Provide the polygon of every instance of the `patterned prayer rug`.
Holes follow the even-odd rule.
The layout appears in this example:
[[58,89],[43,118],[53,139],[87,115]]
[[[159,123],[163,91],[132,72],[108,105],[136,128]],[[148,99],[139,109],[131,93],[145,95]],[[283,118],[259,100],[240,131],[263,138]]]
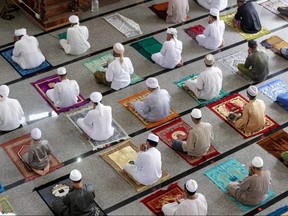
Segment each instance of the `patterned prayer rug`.
[[[35,189],[40,196],[46,204],[50,209],[53,213],[52,204],[53,200],[61,199],[61,197],[65,197],[65,195],[70,191],[68,190],[72,187],[71,184],[71,180],[69,179],[69,175],[65,175],[65,176],[59,178],[40,186],[36,188]],[[105,213],[98,204],[94,201],[96,205],[96,212],[95,216],[101,216],[106,215]]]
[[281,158],[281,153],[287,151],[288,151],[288,135],[285,131],[281,130],[280,130],[265,138],[257,142],[257,144],[274,156],[274,157],[283,162],[283,161]]
[[266,28],[262,26],[262,28],[258,33],[252,34],[243,32],[240,28],[236,27],[233,23],[233,19],[236,13],[237,12],[234,12],[221,16],[220,17],[225,23],[237,32],[241,34],[245,39],[250,40],[255,39],[261,37],[270,33],[270,31]]
[[[146,186],[141,184],[135,181],[131,176],[126,173],[123,172],[123,168],[125,164],[126,164],[130,161],[135,161],[137,157],[137,153],[140,149],[134,144],[133,144],[131,140],[127,140],[117,145],[110,148],[106,151],[100,153],[100,156],[122,177],[138,192],[142,191],[150,187],[152,185],[148,185]],[[162,169],[162,176],[158,181],[153,184],[154,185],[168,179],[169,175],[167,172]]]
[[244,97],[237,93],[236,94],[229,96],[228,96],[221,100],[215,102],[207,106],[210,110],[211,110],[218,116],[232,127],[241,135],[245,138],[247,138],[264,133],[265,133],[279,126],[279,124],[277,123],[267,115],[266,115],[265,119],[266,119],[265,125],[263,129],[259,131],[252,133],[246,133],[243,131],[236,128],[232,123],[227,120],[227,118],[228,114],[232,111],[229,111],[226,105],[230,104],[234,106],[238,106],[242,109],[248,102]]
[[268,1],[261,2],[260,5],[268,10],[274,14],[282,18],[287,21],[288,21],[288,17],[284,15],[280,14],[280,12],[276,9],[279,7],[288,7],[288,1],[286,0],[266,0]]
[[288,84],[284,83],[284,81],[279,79],[277,79],[265,84],[260,86],[258,89],[270,99],[273,101],[275,101],[277,100],[277,96],[280,94],[288,92]]
[[197,26],[193,26],[185,29],[184,30],[192,39],[196,40],[196,36],[200,34],[203,34],[203,32],[205,29],[206,28],[201,25],[195,25]]
[[159,52],[160,52],[161,48],[162,48],[162,44],[155,39],[156,38],[150,37],[134,43],[130,44],[130,46],[131,46],[135,49],[142,55],[146,58],[153,63],[155,62],[151,59],[152,54]]
[[164,216],[164,214],[162,211],[162,206],[168,203],[171,203],[176,202],[176,196],[179,195],[183,194],[184,190],[180,187],[179,187],[178,183],[173,183],[175,184],[171,184],[166,190],[159,190],[155,193],[141,200],[142,203],[148,208],[157,216]]
[[178,87],[182,89],[193,98],[196,102],[202,106],[204,106],[220,99],[228,95],[229,94],[222,89],[221,88],[219,95],[217,97],[210,100],[206,100],[198,99],[193,92],[193,91],[184,88],[185,82],[190,79],[196,79],[199,74],[192,74],[178,81],[174,82]]
[[12,60],[13,51],[14,47],[10,47],[1,51],[1,54],[10,64],[21,76],[25,76],[33,74],[38,73],[45,71],[47,71],[52,68],[52,66],[46,59],[40,66],[30,69],[23,69],[16,63]]
[[266,216],[287,216],[288,214],[288,205],[287,205],[285,206],[284,206],[278,209],[273,212],[270,213]]
[[120,14],[116,13],[105,17],[102,17],[115,28],[123,34],[128,38],[138,36],[141,34],[142,34],[139,24],[132,20],[127,18]]
[[261,45],[268,49],[272,49],[272,51],[275,49],[279,49],[279,50],[284,47],[288,47],[288,43],[279,37],[275,35],[268,38],[269,39],[264,40],[260,43]]
[[[93,148],[93,150],[97,150],[106,148],[110,147],[110,144],[115,142],[119,142],[119,141],[128,139],[129,137],[128,135],[120,125],[113,119],[112,124],[113,129],[114,127],[114,133],[109,139],[100,141],[94,140],[90,138],[89,137],[89,142]],[[87,114],[91,109],[92,111],[92,107],[87,107],[89,108],[84,108],[80,110],[66,115],[71,121],[78,130],[82,133],[84,133],[83,132],[76,123],[79,118],[85,118]]]
[[[0,145],[2,146],[7,154],[18,169],[26,181],[30,181],[40,176],[31,170],[28,170],[28,169],[24,163],[20,158],[20,157],[28,151],[29,147],[32,143],[32,141],[31,134],[29,133],[14,139]],[[59,168],[63,167],[63,164],[60,163],[56,157],[52,154],[51,156],[50,154],[50,171],[48,172],[51,172]]]
[[[204,174],[215,184],[225,193],[227,193],[227,191],[226,187],[230,182],[234,181],[238,181],[243,179],[248,176],[249,172],[247,168],[234,158],[231,158],[205,171]],[[234,198],[230,196],[228,197],[233,201],[244,211],[248,211],[253,209],[260,205],[261,205],[267,202],[275,196],[275,193],[270,189],[269,189],[267,198],[261,203],[260,204],[256,206],[252,206],[244,205],[239,202]]]
[[[190,126],[184,121],[180,118],[171,122],[152,131],[155,134],[167,145],[171,148],[172,148],[172,144],[173,140],[177,139],[177,135],[180,134],[186,137],[187,138],[192,127]],[[188,154],[176,151],[180,156],[190,164],[193,166],[199,165],[201,163],[211,158],[220,154],[215,148],[211,145],[209,150],[208,150],[207,154],[201,157],[193,157],[188,155]]]
[[57,114],[68,111],[71,109],[78,108],[87,104],[89,101],[84,98],[81,94],[78,97],[78,102],[75,104],[69,107],[62,108],[56,107],[52,101],[47,97],[46,92],[47,90],[52,89],[47,85],[50,83],[55,83],[60,82],[60,79],[59,79],[57,74],[43,78],[31,83],[36,89],[39,94],[41,95],[44,100],[46,100],[49,105]]
[[7,196],[3,197],[1,197],[0,200],[0,205],[3,209],[3,213],[14,213],[15,215],[15,212],[12,207],[7,198]]
[[148,90],[144,90],[144,91],[124,99],[120,100],[119,103],[125,107],[127,109],[141,121],[146,127],[148,129],[158,126],[175,118],[179,116],[179,114],[174,111],[174,110],[170,108],[170,111],[169,116],[164,119],[160,120],[162,121],[153,122],[149,122],[145,119],[133,109],[127,106],[128,101],[129,102],[142,101],[150,94],[150,91]]
[[63,32],[59,34],[58,35],[59,39],[67,39],[67,32]]

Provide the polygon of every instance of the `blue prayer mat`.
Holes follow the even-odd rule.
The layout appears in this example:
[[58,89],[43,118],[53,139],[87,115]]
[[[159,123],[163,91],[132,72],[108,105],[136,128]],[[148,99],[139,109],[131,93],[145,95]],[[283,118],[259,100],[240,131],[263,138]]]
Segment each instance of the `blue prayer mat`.
[[0,193],[4,192],[5,191],[4,187],[0,182]]
[[278,95],[284,93],[288,92],[288,84],[284,83],[284,81],[279,79],[278,80],[274,80],[270,82],[260,86],[258,89],[269,98],[274,101],[276,101]]
[[266,216],[279,216],[283,215],[283,214],[288,212],[288,205],[285,206],[278,209],[273,212],[270,213]]

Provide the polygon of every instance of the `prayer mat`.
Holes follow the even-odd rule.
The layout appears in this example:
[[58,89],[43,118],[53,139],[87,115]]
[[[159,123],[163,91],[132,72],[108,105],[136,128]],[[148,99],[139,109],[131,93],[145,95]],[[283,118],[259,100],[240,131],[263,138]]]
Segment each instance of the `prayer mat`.
[[236,27],[233,23],[233,19],[236,13],[237,12],[234,12],[221,16],[220,17],[225,23],[237,32],[241,34],[246,40],[252,40],[261,37],[270,33],[270,31],[266,28],[262,26],[262,29],[258,32],[254,34],[247,33],[243,32],[240,28]]
[[268,214],[267,216],[281,216],[288,215],[288,205],[287,205],[285,206],[284,206]]
[[75,104],[69,107],[62,108],[56,107],[52,101],[47,97],[46,92],[47,90],[52,89],[47,85],[50,83],[55,83],[60,82],[60,80],[57,74],[43,78],[31,83],[36,89],[39,94],[41,95],[44,100],[46,100],[49,105],[57,114],[68,111],[71,109],[78,108],[85,105],[89,103],[89,101],[84,98],[81,94],[78,97],[78,102]]
[[135,49],[142,55],[146,58],[153,63],[155,62],[151,59],[152,54],[160,52],[161,48],[162,48],[162,44],[155,39],[154,37],[150,37],[134,43],[130,44],[130,46],[131,46]]
[[268,38],[269,39],[264,40],[260,43],[261,45],[268,49],[272,49],[272,52],[274,49],[278,49],[279,50],[284,47],[288,47],[288,43],[279,37],[275,35]]
[[279,79],[277,79],[263,85],[261,85],[258,89],[265,95],[270,99],[273,101],[275,101],[277,100],[277,96],[283,93],[284,93],[288,92],[288,84],[284,83],[284,81]]
[[247,138],[261,134],[265,133],[279,126],[279,124],[277,123],[267,115],[266,115],[265,119],[266,119],[264,128],[262,130],[252,133],[246,133],[243,131],[236,128],[227,118],[228,114],[231,112],[227,107],[228,104],[230,104],[238,108],[238,107],[243,108],[248,102],[244,97],[237,93],[236,94],[229,96],[228,96],[221,100],[215,102],[207,106],[212,111],[223,120],[236,130],[239,134],[245,138]]
[[[26,181],[30,181],[40,176],[39,175],[31,170],[29,170],[21,159],[20,157],[21,157],[28,151],[30,146],[32,142],[31,134],[29,133],[9,141],[1,145],[1,147],[3,147],[7,154],[18,169]],[[51,172],[59,168],[63,167],[63,164],[60,163],[56,157],[52,154],[51,156],[50,154],[50,171],[48,172]]]
[[[93,150],[97,150],[106,148],[110,147],[110,144],[113,143],[128,139],[129,137],[128,135],[120,125],[113,119],[112,124],[113,129],[114,127],[114,133],[109,139],[100,141],[94,140],[90,138],[89,137],[88,141],[91,145],[93,148]],[[82,133],[83,133],[82,129],[80,129],[76,122],[80,118],[85,118],[87,114],[91,109],[92,111],[92,107],[88,107],[72,113],[66,115],[78,130]]]
[[[35,189],[40,196],[46,204],[50,209],[53,213],[52,207],[52,203],[54,200],[58,200],[66,196],[72,186],[71,184],[71,180],[69,178],[69,174],[64,176],[47,183],[36,188]],[[96,211],[95,216],[101,216],[106,215],[105,213],[98,204],[94,201],[96,205]]]
[[[130,161],[134,161],[136,160],[139,149],[135,144],[133,144],[131,140],[127,140],[117,145],[112,147],[106,151],[101,153],[100,156],[113,168],[117,171],[119,175],[125,179],[128,183],[132,185],[134,189],[138,192],[142,191],[150,187],[151,185],[143,185],[139,183],[126,173],[123,172],[123,168],[125,164],[126,164]],[[159,183],[168,179],[169,175],[166,171],[162,169],[162,176],[158,181],[153,184],[152,185]]]
[[102,17],[115,28],[123,34],[128,38],[136,36],[138,36],[143,33],[142,32],[140,28],[139,24],[132,20],[127,18],[120,14],[116,13],[105,17]]
[[63,32],[59,34],[58,35],[59,39],[67,39],[67,32]]
[[[167,145],[174,150],[172,147],[172,142],[177,139],[177,135],[180,134],[186,137],[187,138],[192,127],[190,126],[184,121],[180,118],[171,122],[152,131],[155,134]],[[176,151],[180,156],[190,164],[193,166],[199,165],[201,163],[211,158],[220,154],[215,148],[211,145],[209,150],[208,150],[207,154],[201,157],[193,157],[188,155],[188,154]]]
[[287,21],[288,21],[288,17],[284,15],[280,14],[280,12],[276,9],[279,7],[288,7],[288,1],[286,0],[267,0],[267,1],[260,3],[260,5],[268,10],[274,14],[282,18]]
[[[227,193],[227,191],[226,186],[231,182],[235,181],[239,181],[243,179],[248,176],[249,172],[247,168],[242,164],[234,158],[230,158],[230,159],[212,167],[204,172],[205,175],[215,184],[225,193]],[[244,211],[248,211],[253,209],[267,202],[272,199],[275,195],[275,193],[270,189],[269,189],[267,198],[262,202],[258,205],[254,206],[250,206],[242,204],[236,200],[236,199],[231,196],[228,197],[233,201]]]
[[202,106],[204,106],[220,99],[228,95],[229,94],[222,89],[221,88],[219,95],[216,97],[210,100],[206,100],[198,99],[193,92],[194,91],[189,90],[184,88],[185,82],[190,79],[196,79],[199,74],[192,74],[178,81],[174,82],[178,87],[182,89],[193,98],[196,102]]
[[283,162],[281,155],[282,152],[288,151],[288,135],[285,131],[281,130],[280,130],[265,138],[257,142],[258,146],[259,145],[268,152],[274,156],[274,157]]
[[15,212],[12,207],[7,198],[7,196],[3,197],[1,197],[0,200],[0,205],[3,209],[3,213],[14,213],[15,215]]
[[13,51],[14,47],[10,47],[1,51],[1,54],[10,64],[21,76],[25,76],[33,74],[42,72],[47,71],[52,68],[52,66],[46,59],[40,66],[30,69],[23,69],[16,63],[12,60]]
[[197,26],[193,26],[185,29],[184,30],[192,39],[196,40],[196,36],[200,34],[203,34],[203,32],[205,29],[206,28],[201,25],[195,25]]
[[166,190],[159,190],[155,193],[141,200],[142,203],[148,208],[157,216],[164,216],[164,214],[162,211],[162,206],[168,203],[171,203],[176,202],[176,196],[179,195],[183,194],[184,190],[180,187],[179,187],[178,183],[173,183],[175,184],[171,184]]
[[0,181],[0,193],[5,191],[4,187],[1,183]]
[[150,91],[148,90],[144,90],[144,91],[124,99],[123,99],[118,102],[122,105],[127,109],[141,121],[146,127],[148,129],[158,126],[175,118],[179,116],[179,114],[174,111],[174,110],[170,108],[170,111],[169,116],[164,119],[161,120],[156,122],[149,122],[134,110],[127,106],[127,103],[130,102],[143,101],[150,93]]

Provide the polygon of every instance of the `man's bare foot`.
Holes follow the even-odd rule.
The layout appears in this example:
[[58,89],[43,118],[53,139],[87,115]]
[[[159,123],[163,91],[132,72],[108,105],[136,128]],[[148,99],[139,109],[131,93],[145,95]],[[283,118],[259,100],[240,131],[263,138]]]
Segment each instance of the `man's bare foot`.
[[127,102],[126,106],[127,104],[127,108],[128,107],[132,109],[134,109],[134,103],[130,102]]
[[221,45],[220,44],[219,48],[223,48],[225,46],[224,41],[224,40],[223,38]]
[[88,141],[89,137],[86,133],[85,133],[83,131],[83,138],[87,139]]
[[181,59],[179,63],[176,67],[182,67],[184,64],[184,62],[182,58]]

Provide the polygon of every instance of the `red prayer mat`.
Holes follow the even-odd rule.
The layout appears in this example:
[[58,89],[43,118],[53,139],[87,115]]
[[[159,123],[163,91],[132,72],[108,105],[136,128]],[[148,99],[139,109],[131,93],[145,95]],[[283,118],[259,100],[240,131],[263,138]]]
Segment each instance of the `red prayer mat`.
[[[32,141],[30,133],[22,136],[9,141],[1,145],[3,147],[7,154],[24,177],[25,181],[29,181],[39,177],[39,175],[31,170],[28,169],[25,164],[20,158],[20,157],[28,151],[29,147],[32,143]],[[63,164],[62,164],[58,161],[54,155],[50,155],[50,169],[49,173],[59,168],[63,167]]]
[[183,189],[179,187],[178,183],[173,183],[175,184],[171,184],[166,190],[160,190],[153,194],[147,197],[140,201],[144,204],[144,205],[152,211],[155,215],[160,216],[164,216],[164,214],[162,211],[162,207],[163,205],[168,203],[172,203],[176,201],[176,197],[177,195],[181,195],[183,193]]
[[267,115],[265,117],[266,119],[264,128],[259,131],[251,133],[246,133],[242,130],[237,129],[234,125],[234,124],[228,121],[227,118],[228,114],[233,110],[233,106],[232,108],[231,105],[235,105],[235,108],[243,107],[249,102],[244,97],[237,93],[236,94],[229,96],[226,97],[207,106],[212,111],[223,120],[236,130],[239,134],[245,138],[247,138],[261,134],[265,133],[275,128],[279,127],[279,124],[277,123]]
[[193,39],[196,40],[196,36],[200,34],[203,34],[203,32],[205,29],[206,28],[201,25],[197,25],[195,26],[190,27],[186,29],[183,30]]
[[[173,140],[177,139],[177,135],[180,134],[184,136],[188,137],[189,131],[193,128],[190,126],[184,121],[180,118],[179,118],[167,124],[152,131],[154,133],[167,145],[174,150],[172,147],[172,144]],[[215,148],[211,145],[209,150],[208,150],[207,154],[201,157],[193,157],[188,155],[188,154],[176,151],[180,156],[193,166],[199,165],[201,163],[211,158],[220,154]]]

